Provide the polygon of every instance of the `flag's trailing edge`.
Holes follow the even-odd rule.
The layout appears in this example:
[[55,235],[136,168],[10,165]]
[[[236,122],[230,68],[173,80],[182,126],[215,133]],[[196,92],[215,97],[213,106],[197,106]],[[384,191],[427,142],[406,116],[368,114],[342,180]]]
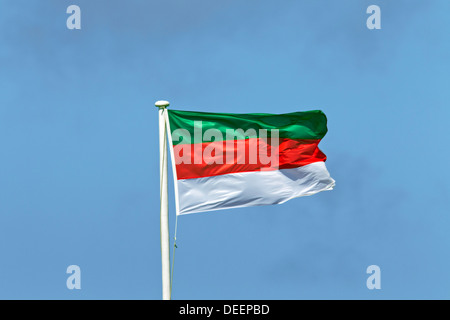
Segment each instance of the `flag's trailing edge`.
[[327,132],[327,118],[321,110],[280,114],[247,114],[213,113],[172,110],[167,110],[166,119],[174,177],[176,209],[176,215],[223,209],[284,203],[293,198],[310,195],[323,191],[333,189],[335,182],[330,176],[325,165],[326,157],[318,148],[318,144]]

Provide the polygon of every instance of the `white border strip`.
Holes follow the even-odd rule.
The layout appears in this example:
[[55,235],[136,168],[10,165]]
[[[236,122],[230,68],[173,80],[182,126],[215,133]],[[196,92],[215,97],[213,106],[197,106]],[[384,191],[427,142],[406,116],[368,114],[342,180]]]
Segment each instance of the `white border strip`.
[[178,182],[176,169],[176,165],[174,155],[173,144],[168,113],[169,109],[168,111],[166,108],[165,117],[167,131],[167,135],[169,140],[169,146],[171,157],[172,166],[172,170],[174,181],[175,204],[176,210],[176,216],[180,215],[179,210],[179,203],[178,186]]

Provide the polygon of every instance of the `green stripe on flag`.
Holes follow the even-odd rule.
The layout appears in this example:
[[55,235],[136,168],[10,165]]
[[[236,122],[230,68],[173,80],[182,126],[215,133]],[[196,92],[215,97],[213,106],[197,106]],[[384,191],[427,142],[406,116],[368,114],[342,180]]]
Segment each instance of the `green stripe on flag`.
[[[181,144],[190,144],[194,143],[194,131],[201,132],[201,136],[202,142],[210,142],[210,140],[203,141],[203,135],[207,129],[216,129],[222,134],[223,140],[226,140],[226,130],[230,129],[234,130],[241,129],[241,134],[238,130],[236,135],[231,139],[238,140],[252,138],[256,138],[259,134],[259,129],[266,129],[269,138],[271,129],[277,129],[279,133],[279,138],[300,139],[311,139],[315,140],[323,138],[327,132],[327,119],[324,113],[319,110],[281,114],[272,114],[258,113],[244,114],[222,113],[214,113],[172,110],[168,110],[170,127],[172,134],[177,130],[177,136],[173,143],[174,145]],[[256,135],[247,135],[244,133],[251,133],[253,128]]]

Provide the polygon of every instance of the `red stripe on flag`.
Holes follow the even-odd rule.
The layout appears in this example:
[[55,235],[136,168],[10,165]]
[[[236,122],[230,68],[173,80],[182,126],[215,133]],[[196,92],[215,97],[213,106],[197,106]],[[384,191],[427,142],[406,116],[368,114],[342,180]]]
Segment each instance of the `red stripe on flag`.
[[[293,168],[304,166],[315,162],[326,161],[326,155],[322,153],[318,147],[320,140],[280,139],[278,149],[279,153],[277,165],[272,162],[264,161],[264,155],[272,156],[272,145],[270,139],[266,140],[261,138],[252,138],[244,140],[235,140],[231,142],[232,149],[227,148],[227,141],[223,141],[194,144],[181,144],[174,146],[174,153],[176,165],[177,179],[186,179],[197,178],[241,172],[275,170]],[[249,152],[253,146],[257,146],[257,152],[250,156]],[[227,149],[229,154],[234,153],[233,161],[227,158]],[[217,163],[213,160],[221,159],[222,163]]]

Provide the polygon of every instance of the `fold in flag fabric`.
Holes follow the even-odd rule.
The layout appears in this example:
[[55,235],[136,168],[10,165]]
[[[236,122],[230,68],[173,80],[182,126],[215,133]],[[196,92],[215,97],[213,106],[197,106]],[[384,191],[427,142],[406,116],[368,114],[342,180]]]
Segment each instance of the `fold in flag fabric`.
[[320,110],[282,114],[268,114],[258,113],[248,114],[214,113],[172,110],[167,110],[166,122],[167,122],[175,183],[176,215],[198,212],[252,206],[280,204],[297,197],[312,195],[321,191],[333,189],[335,182],[330,176],[325,165],[326,156],[317,146],[327,132],[327,119],[324,113]]

